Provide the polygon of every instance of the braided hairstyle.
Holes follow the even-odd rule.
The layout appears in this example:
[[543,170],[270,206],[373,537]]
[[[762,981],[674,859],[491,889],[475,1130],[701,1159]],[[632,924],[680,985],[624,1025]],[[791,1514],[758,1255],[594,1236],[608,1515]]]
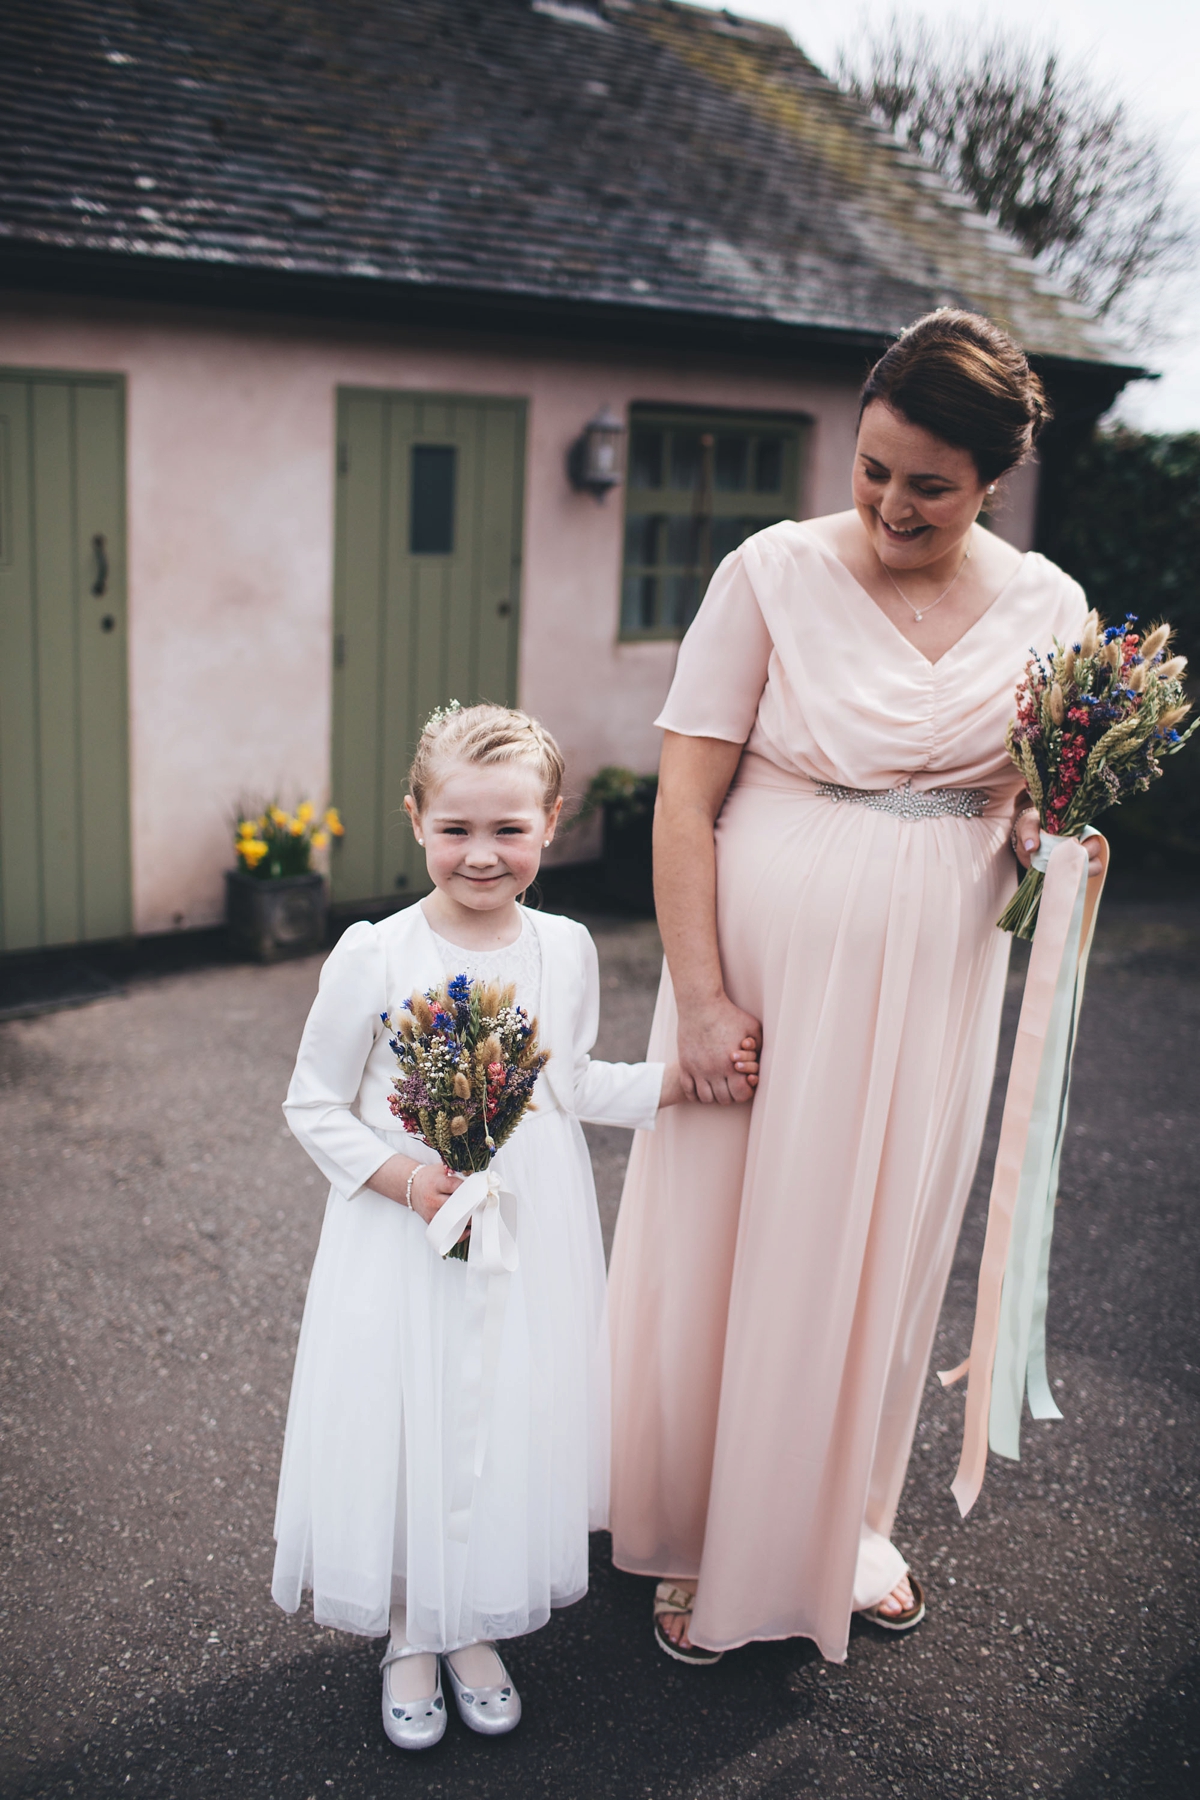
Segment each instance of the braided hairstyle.
[[563,756],[555,740],[538,721],[521,711],[485,702],[464,708],[455,702],[434,712],[423,728],[408,775],[408,789],[418,814],[422,813],[449,764],[457,762],[485,765],[521,764],[528,767],[541,783],[543,808],[549,813],[561,795],[565,768]]

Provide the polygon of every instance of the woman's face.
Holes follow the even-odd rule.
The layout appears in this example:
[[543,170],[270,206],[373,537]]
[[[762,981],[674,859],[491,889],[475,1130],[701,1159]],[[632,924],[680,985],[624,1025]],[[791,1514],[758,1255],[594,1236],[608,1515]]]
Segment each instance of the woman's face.
[[865,409],[858,432],[853,477],[853,502],[875,552],[883,563],[894,569],[917,569],[949,557],[961,547],[982,505],[986,491],[971,454],[912,423],[880,401],[874,401]]

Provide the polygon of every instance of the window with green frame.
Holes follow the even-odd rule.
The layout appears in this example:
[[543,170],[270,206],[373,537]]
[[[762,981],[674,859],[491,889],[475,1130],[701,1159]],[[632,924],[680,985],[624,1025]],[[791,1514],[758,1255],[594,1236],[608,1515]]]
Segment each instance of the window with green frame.
[[803,421],[760,415],[710,414],[635,407],[631,411],[620,634],[624,638],[679,637],[690,623],[715,567],[748,536],[797,513],[806,426]]

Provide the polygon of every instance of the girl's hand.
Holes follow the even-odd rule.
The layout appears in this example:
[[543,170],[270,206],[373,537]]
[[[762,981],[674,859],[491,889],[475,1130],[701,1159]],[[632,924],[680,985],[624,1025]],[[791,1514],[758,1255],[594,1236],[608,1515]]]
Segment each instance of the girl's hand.
[[[1032,856],[1037,849],[1040,841],[1040,823],[1037,810],[1028,806],[1017,814],[1013,830],[1012,843],[1018,861],[1023,869],[1028,870]],[[1101,873],[1101,856],[1099,840],[1094,837],[1082,841],[1089,856],[1088,879]]]
[[678,1032],[679,1071],[684,1098],[706,1104],[728,1104],[751,1100],[758,1077],[757,1055],[762,1036],[761,1023],[722,995],[718,1000],[680,1013]]
[[[738,1049],[729,1052],[729,1057],[735,1071],[744,1077],[751,1091],[757,1086],[759,1078],[758,1048],[753,1037],[747,1036]],[[680,1103],[688,1097],[685,1091],[679,1063],[672,1063],[665,1066],[659,1105],[659,1110]]]
[[419,1164],[409,1191],[411,1208],[428,1224],[462,1182],[462,1177],[448,1169],[440,1162],[432,1164]]

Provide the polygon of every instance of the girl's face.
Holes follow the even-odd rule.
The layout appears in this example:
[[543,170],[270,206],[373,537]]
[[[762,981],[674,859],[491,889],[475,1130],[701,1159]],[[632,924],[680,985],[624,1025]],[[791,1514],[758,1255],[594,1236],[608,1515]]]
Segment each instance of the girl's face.
[[896,570],[917,569],[958,552],[983,504],[985,490],[971,453],[910,422],[880,401],[874,401],[865,409],[858,432],[853,478],[853,502],[879,560]]
[[451,900],[474,912],[489,912],[510,905],[537,875],[543,848],[553,838],[562,804],[561,797],[547,813],[540,781],[528,764],[475,765],[461,762],[450,765],[429,797],[424,812],[418,814],[411,796],[404,800],[417,838],[424,846],[428,873],[436,888]]

